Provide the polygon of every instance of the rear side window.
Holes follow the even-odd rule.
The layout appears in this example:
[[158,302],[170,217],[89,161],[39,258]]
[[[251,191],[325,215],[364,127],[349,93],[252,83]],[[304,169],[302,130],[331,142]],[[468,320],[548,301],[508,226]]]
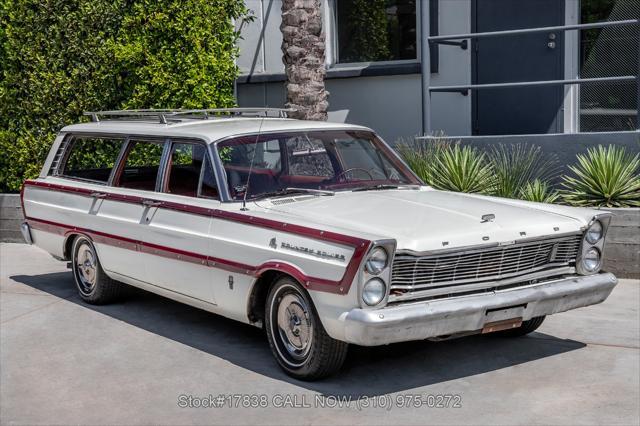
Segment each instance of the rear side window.
[[144,141],[130,140],[128,149],[124,159],[124,167],[119,174],[114,180],[114,186],[151,191],[155,191],[164,147],[164,142]]
[[64,165],[60,174],[67,177],[103,183],[107,183],[124,142],[124,139],[112,138],[86,137],[76,136],[71,140]]

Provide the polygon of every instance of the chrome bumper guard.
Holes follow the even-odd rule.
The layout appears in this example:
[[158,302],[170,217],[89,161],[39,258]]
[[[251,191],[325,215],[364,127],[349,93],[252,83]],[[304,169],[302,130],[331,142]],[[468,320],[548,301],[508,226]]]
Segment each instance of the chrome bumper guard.
[[29,225],[27,222],[23,222],[20,227],[20,230],[25,241],[29,244],[33,244],[33,241]]
[[588,276],[574,276],[519,288],[495,291],[491,293],[412,303],[373,310],[355,309],[348,312],[345,318],[345,337],[348,342],[365,346],[375,346],[404,341],[419,340],[481,330],[486,323],[520,317],[524,320],[565,311],[602,302],[607,298],[617,283],[616,277],[609,272]]

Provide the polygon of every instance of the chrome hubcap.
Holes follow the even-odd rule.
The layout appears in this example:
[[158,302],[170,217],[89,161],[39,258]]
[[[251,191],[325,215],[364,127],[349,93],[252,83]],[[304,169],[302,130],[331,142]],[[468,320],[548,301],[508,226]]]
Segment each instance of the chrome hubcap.
[[278,305],[277,318],[277,322],[279,334],[284,347],[290,357],[297,361],[304,360],[308,354],[311,347],[311,342],[313,334],[313,329],[308,308],[303,298],[296,294],[289,293],[282,297]]
[[78,249],[76,257],[76,272],[81,291],[84,293],[91,293],[96,283],[97,269],[97,262],[95,254],[91,246],[85,243],[83,243]]

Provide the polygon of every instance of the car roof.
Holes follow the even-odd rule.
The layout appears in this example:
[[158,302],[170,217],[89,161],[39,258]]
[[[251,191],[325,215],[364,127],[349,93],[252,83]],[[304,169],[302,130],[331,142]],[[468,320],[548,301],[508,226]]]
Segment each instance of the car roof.
[[137,120],[108,120],[76,124],[64,127],[60,132],[69,133],[97,133],[189,138],[197,138],[209,143],[226,138],[246,134],[267,133],[302,130],[371,130],[363,126],[339,123],[299,120],[285,118],[235,117],[226,118],[192,119],[183,119],[165,124],[156,122]]

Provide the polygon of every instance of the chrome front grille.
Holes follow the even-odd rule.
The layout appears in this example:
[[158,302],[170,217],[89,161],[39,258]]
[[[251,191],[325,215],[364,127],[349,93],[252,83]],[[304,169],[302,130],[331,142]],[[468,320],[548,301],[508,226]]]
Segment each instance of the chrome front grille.
[[487,283],[528,275],[536,272],[569,266],[575,261],[580,245],[582,236],[578,234],[559,238],[543,239],[519,243],[421,256],[397,252],[393,261],[390,294],[390,301],[403,300],[456,292],[482,290],[487,288]]

